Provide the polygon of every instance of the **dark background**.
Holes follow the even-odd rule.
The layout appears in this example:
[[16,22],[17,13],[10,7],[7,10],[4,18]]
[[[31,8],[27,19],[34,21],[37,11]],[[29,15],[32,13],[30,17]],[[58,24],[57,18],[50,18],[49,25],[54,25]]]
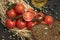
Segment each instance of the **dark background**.
[[[10,31],[5,27],[4,28],[3,23],[2,25],[0,21],[0,40],[20,40],[20,37],[19,37]],[[47,4],[49,7],[50,8],[54,11],[54,13],[50,13],[47,15],[51,15],[55,18],[53,19],[60,20],[60,0],[48,0]]]

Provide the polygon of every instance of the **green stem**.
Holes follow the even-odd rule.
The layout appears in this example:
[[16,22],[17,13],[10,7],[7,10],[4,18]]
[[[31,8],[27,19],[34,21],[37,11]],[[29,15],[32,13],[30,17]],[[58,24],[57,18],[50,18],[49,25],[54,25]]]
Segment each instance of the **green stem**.
[[15,20],[19,18],[22,18],[22,16],[18,16],[14,18],[11,19],[14,20]]
[[13,4],[9,2],[5,5],[9,8],[8,9],[9,11],[12,7],[16,6],[16,3],[13,3]]

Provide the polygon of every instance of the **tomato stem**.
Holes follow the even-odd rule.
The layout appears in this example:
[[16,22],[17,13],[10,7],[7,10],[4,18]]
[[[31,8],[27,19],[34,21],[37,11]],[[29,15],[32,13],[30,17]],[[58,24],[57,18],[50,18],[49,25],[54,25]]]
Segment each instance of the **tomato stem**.
[[21,14],[20,16],[18,16],[14,18],[11,19],[14,20],[15,20],[19,18],[22,18]]
[[38,19],[34,18],[33,17],[32,22],[34,22]]
[[9,1],[6,5],[8,8],[8,10],[12,9],[12,7],[16,6],[16,3],[11,4]]

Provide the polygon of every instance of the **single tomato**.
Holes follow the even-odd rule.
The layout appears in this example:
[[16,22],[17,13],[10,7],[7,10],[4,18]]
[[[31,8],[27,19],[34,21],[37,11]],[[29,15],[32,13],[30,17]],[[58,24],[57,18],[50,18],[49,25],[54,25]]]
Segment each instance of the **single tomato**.
[[52,16],[46,16],[45,21],[48,25],[51,25],[52,24],[54,20]]
[[27,27],[27,29],[31,30],[36,23],[34,22],[28,22]]
[[5,23],[5,24],[7,27],[7,28],[11,29],[15,27],[16,23],[16,21],[14,20],[12,21],[11,19],[7,19]]
[[6,13],[9,18],[13,18],[16,17],[16,13],[14,9],[10,9],[12,10],[8,10],[7,13]]
[[15,9],[17,13],[24,13],[25,8],[23,4],[16,4]]
[[17,27],[20,29],[22,29],[26,27],[26,22],[24,22],[19,19],[17,21]]
[[41,12],[38,13],[38,18],[39,20],[43,20],[43,19],[45,15]]
[[23,19],[26,21],[30,21],[34,18],[34,14],[30,12],[25,12],[23,15]]

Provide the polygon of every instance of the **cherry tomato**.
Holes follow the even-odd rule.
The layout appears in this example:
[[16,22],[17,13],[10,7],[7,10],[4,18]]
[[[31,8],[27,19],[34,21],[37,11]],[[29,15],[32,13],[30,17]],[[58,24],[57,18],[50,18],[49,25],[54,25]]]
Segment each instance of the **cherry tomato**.
[[24,5],[22,4],[17,4],[15,7],[16,12],[19,13],[23,13],[25,9]]
[[52,24],[54,20],[52,16],[46,16],[45,21],[48,25],[51,25]]
[[30,21],[34,18],[34,14],[30,12],[25,12],[23,15],[23,19],[26,21]]
[[35,24],[35,22],[28,22],[27,30],[28,28],[30,31]]
[[7,27],[7,28],[11,29],[15,27],[16,23],[15,19],[13,22],[11,19],[7,19],[5,23],[5,24]]
[[9,18],[13,18],[16,17],[16,13],[14,9],[10,9],[12,10],[8,10],[7,13],[6,13]]
[[40,13],[39,11],[38,16],[41,16],[37,18],[40,20],[44,20],[43,19],[45,15],[41,12]]
[[26,27],[26,22],[24,22],[19,19],[17,21],[17,27],[20,29],[22,29]]

